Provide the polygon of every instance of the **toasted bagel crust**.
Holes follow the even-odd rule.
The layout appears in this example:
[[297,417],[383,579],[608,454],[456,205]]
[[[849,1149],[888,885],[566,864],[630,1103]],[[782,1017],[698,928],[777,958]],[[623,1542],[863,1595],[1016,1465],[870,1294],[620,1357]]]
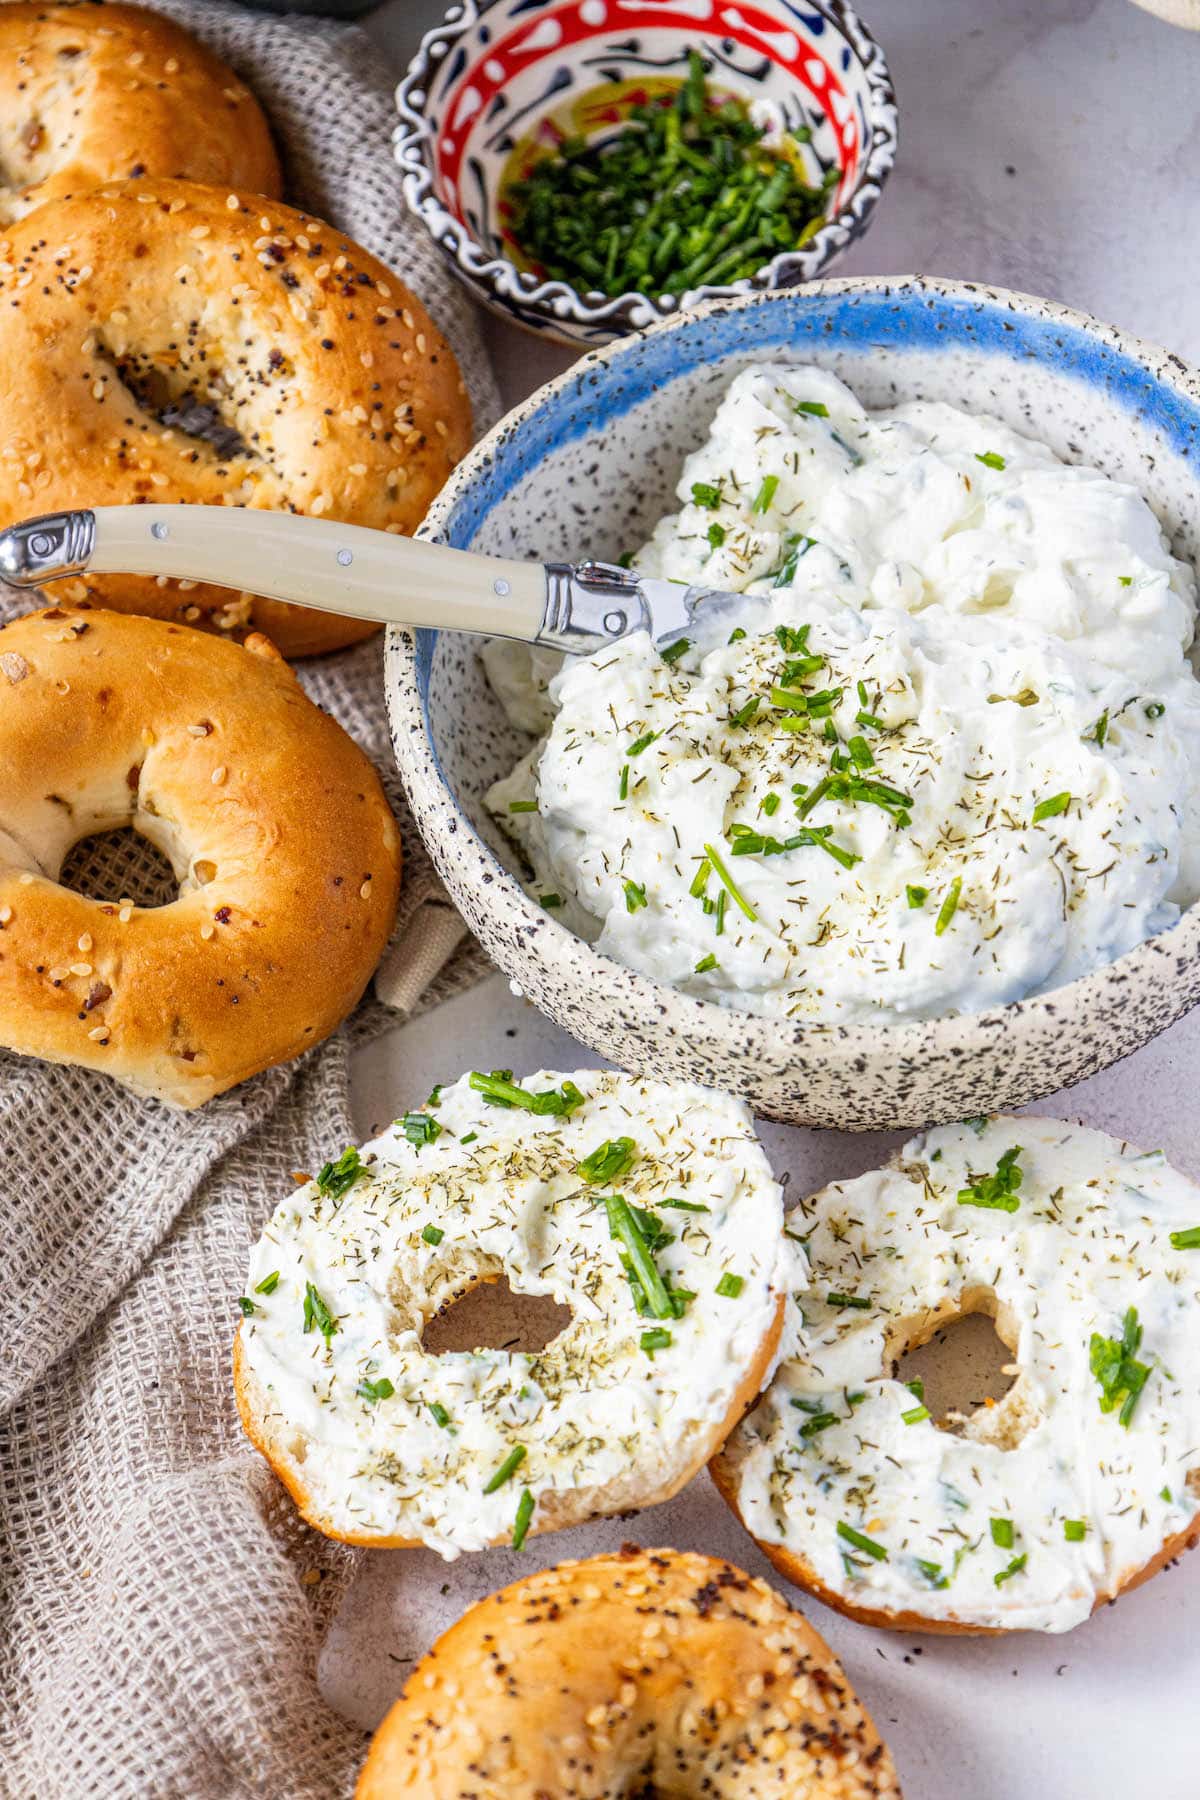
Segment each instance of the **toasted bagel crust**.
[[501,1794],[508,1800],[603,1800],[603,1796],[649,1792],[755,1800],[802,1793],[812,1800],[898,1800],[900,1790],[892,1760],[833,1654],[803,1618],[766,1584],[715,1558],[667,1549],[643,1551],[628,1545],[623,1551],[540,1571],[476,1604],[441,1637],[415,1670],[376,1734],[357,1787],[357,1800],[396,1800],[419,1792],[424,1800],[474,1800]]
[[[84,608],[57,608],[22,618],[0,631],[0,763],[6,774],[0,806],[0,1043],[17,1052],[106,1072],[137,1092],[189,1108],[322,1040],[355,1005],[382,951],[394,916],[399,874],[399,836],[374,769],[342,728],[309,701],[274,648],[260,636],[235,645],[174,624]],[[71,844],[98,831],[131,825],[167,854],[181,885],[176,901],[153,909],[89,899],[60,885],[57,876]]]
[[[7,428],[0,464],[0,526],[50,511],[147,501],[231,505],[308,514],[401,533],[413,532],[470,439],[470,408],[453,354],[419,302],[385,266],[332,227],[274,201],[224,188],[160,180],[122,183],[48,206],[3,234],[0,268],[0,398]],[[262,629],[288,658],[330,650],[370,635],[378,627],[213,586],[123,574],[58,582],[49,598],[96,603],[223,630]]]
[[15,0],[0,7],[0,158],[7,178],[0,190],[0,223],[20,218],[42,204],[82,193],[113,180],[178,177],[278,196],[281,187],[279,166],[265,117],[251,92],[229,67],[177,24],[155,12],[121,4],[39,4]]

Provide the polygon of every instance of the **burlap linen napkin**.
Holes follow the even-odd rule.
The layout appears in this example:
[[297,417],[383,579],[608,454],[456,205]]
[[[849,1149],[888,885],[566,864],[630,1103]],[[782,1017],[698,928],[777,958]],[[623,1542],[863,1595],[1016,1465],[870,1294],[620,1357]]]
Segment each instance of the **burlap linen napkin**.
[[[3,1350],[0,1354],[0,1794],[7,1800],[263,1797],[330,1800],[349,1793],[364,1741],[322,1705],[315,1683],[315,1651],[353,1560],[299,1525],[290,1503],[240,1434],[230,1388],[230,1349],[249,1246],[297,1169],[311,1169],[352,1139],[346,1080],[350,1044],[392,1016],[373,1000],[328,1045],[185,1116],[133,1098],[102,1078],[0,1054],[0,1204],[3,1208]],[[385,260],[429,305],[462,361],[480,430],[494,419],[497,398],[468,302],[404,209],[390,152],[391,93],[378,51],[355,29],[166,0],[161,6],[229,58],[269,111],[288,169],[288,197],[335,222]],[[383,771],[405,835],[406,873],[400,935],[390,961],[390,996],[410,1008],[472,980],[483,964],[472,946],[445,965],[460,932],[409,821],[390,762],[377,642],[306,668],[308,691],[349,729]],[[90,875],[136,895],[146,867]]]

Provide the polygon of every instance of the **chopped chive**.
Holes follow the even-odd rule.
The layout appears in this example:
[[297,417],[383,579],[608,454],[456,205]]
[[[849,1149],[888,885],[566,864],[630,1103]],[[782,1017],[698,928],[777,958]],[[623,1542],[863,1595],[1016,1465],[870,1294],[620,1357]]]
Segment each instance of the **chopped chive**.
[[772,817],[779,809],[781,802],[779,794],[775,792],[770,792],[764,798],[762,805],[762,810],[767,817]]
[[419,1111],[405,1114],[401,1122],[403,1133],[407,1141],[416,1148],[433,1143],[442,1134],[442,1126],[428,1113]]
[[[801,1426],[800,1435],[802,1439],[810,1439],[831,1426],[842,1422],[837,1414],[827,1411],[821,1411],[814,1414]],[[793,1400],[791,1404],[796,1407],[800,1402]]]
[[352,1146],[346,1148],[336,1162],[326,1162],[316,1177],[316,1184],[320,1193],[339,1200],[359,1178],[366,1174],[358,1149]]
[[918,1401],[924,1402],[925,1395],[924,1382],[919,1378],[915,1378],[904,1384]]
[[619,779],[619,797],[623,802],[628,796],[629,776],[630,772],[628,761],[622,763]]
[[738,627],[732,630],[727,641],[730,646],[737,642],[744,640],[747,634],[744,628]]
[[670,666],[680,659],[691,647],[691,640],[682,636],[660,652],[662,661]]
[[718,896],[715,908],[715,933],[718,937],[723,935],[724,929],[724,922],[727,908],[728,894],[723,888]]
[[515,1083],[509,1070],[486,1072],[472,1071],[469,1077],[469,1087],[480,1093],[486,1102],[506,1109],[515,1107],[543,1116],[567,1117],[584,1102],[584,1096],[572,1081],[565,1081],[558,1093],[552,1090],[534,1094]]
[[252,1316],[258,1309],[254,1301],[247,1296],[243,1295],[238,1297],[238,1305],[243,1316]]
[[1170,1243],[1174,1249],[1195,1249],[1200,1248],[1200,1226],[1170,1232]]
[[478,1136],[478,1132],[472,1131],[462,1136],[458,1141],[460,1145],[465,1146],[477,1140]]
[[1063,1534],[1066,1541],[1075,1542],[1084,1541],[1086,1534],[1087,1527],[1085,1521],[1068,1519],[1063,1521]]
[[863,769],[874,766],[874,758],[871,751],[864,738],[860,735],[855,735],[848,740],[847,748],[853,761],[858,768]]
[[902,1421],[907,1427],[929,1419],[930,1413],[924,1404],[901,1413]]
[[710,546],[715,549],[723,545],[726,535],[726,529],[717,522],[711,522],[707,530],[707,540]]
[[658,738],[659,732],[652,730],[642,735],[626,749],[625,754],[627,758],[636,757]]
[[932,1588],[940,1590],[949,1586],[950,1577],[946,1576],[940,1564],[914,1557],[914,1565],[927,1581]]
[[922,886],[909,885],[905,887],[908,907],[913,910],[923,908],[928,899],[928,889]]
[[1035,806],[1032,816],[1031,823],[1035,825],[1049,818],[1066,813],[1072,800],[1072,795],[1068,792],[1061,792],[1040,802]]
[[1164,1486],[1160,1491],[1159,1497],[1169,1504],[1173,1503],[1172,1498],[1172,1494],[1169,1486]]
[[254,1292],[259,1294],[268,1295],[274,1292],[280,1279],[280,1272],[276,1270],[271,1272],[255,1287]]
[[1154,701],[1147,704],[1144,708],[1144,716],[1150,720],[1157,720],[1165,714],[1166,706],[1162,701]]
[[941,936],[950,924],[957,909],[962,887],[962,876],[954,877],[943,901],[935,922],[935,935]]
[[741,893],[732,879],[720,855],[711,844],[705,843],[703,847],[708,861],[730,897],[750,922],[757,922],[757,914]]
[[711,971],[719,966],[717,958],[714,953],[709,953],[698,961],[694,966],[694,973],[702,973]]
[[1118,579],[1121,586],[1128,587],[1132,586],[1133,576],[1119,576]]
[[336,1320],[312,1282],[306,1282],[303,1319],[303,1329],[306,1334],[315,1327],[320,1331],[328,1347],[331,1338],[338,1328]]
[[425,1243],[435,1247],[442,1242],[445,1234],[443,1229],[431,1225],[427,1225],[422,1228],[421,1237]]
[[1109,714],[1106,709],[1096,721],[1092,728],[1091,733],[1085,736],[1096,743],[1097,747],[1103,748],[1107,737],[1109,726]]
[[1022,1184],[1023,1172],[1018,1165],[1022,1146],[1014,1146],[1002,1155],[993,1173],[982,1175],[968,1175],[968,1186],[958,1191],[956,1203],[1012,1213],[1018,1209],[1020,1203],[1016,1193]]
[[636,1154],[636,1145],[632,1138],[624,1136],[619,1138],[607,1140],[577,1164],[577,1171],[589,1185],[606,1185],[617,1179],[629,1169]]
[[825,1297],[826,1304],[836,1308],[866,1310],[870,1308],[871,1302],[868,1297],[859,1296],[833,1292],[828,1292]]
[[664,1327],[656,1327],[646,1330],[641,1334],[639,1342],[641,1350],[651,1356],[658,1350],[670,1347],[673,1341],[671,1332]]
[[769,474],[764,477],[750,508],[752,514],[765,514],[769,509],[779,484],[779,476]]
[[661,1319],[678,1316],[665,1284],[655,1264],[640,1227],[627,1201],[620,1195],[608,1195],[605,1202],[611,1236],[622,1244],[628,1255],[631,1267],[651,1313]]
[[704,482],[694,482],[691,487],[692,502],[698,506],[711,510],[719,506],[721,502],[721,491],[720,486]]
[[735,727],[744,728],[751,722],[757,713],[761,704],[761,696],[755,694],[740,708],[730,715],[730,721]]
[[631,914],[646,907],[648,903],[644,886],[628,878],[624,883],[624,892],[627,912]]
[[803,413],[811,416],[825,418],[829,416],[828,408],[823,403],[807,401],[797,401],[793,410],[797,413]]
[[837,1536],[877,1560],[887,1560],[889,1554],[887,1548],[840,1520],[836,1527]]
[[512,814],[538,813],[538,802],[534,800],[518,800],[510,802],[508,810]]
[[975,453],[975,459],[986,466],[995,470],[1004,470],[1006,466],[1006,459],[997,453],[991,451],[983,453]]
[[689,888],[690,897],[697,898],[703,897],[711,870],[711,864],[706,858],[700,864]]
[[531,1491],[527,1488],[522,1491],[517,1507],[511,1541],[511,1548],[518,1551],[523,1548],[535,1508],[535,1500]]
[[483,1493],[488,1496],[501,1488],[514,1474],[524,1461],[527,1455],[526,1447],[519,1444],[514,1446],[483,1488]]
[[448,1427],[450,1423],[450,1415],[442,1403],[436,1401],[427,1404],[427,1409],[437,1425],[443,1429]]
[[740,1296],[744,1285],[744,1278],[735,1274],[727,1272],[722,1275],[715,1288],[716,1294],[722,1297],[736,1298]]
[[1136,1353],[1141,1344],[1143,1330],[1135,1307],[1129,1307],[1122,1320],[1122,1335],[1118,1340],[1093,1333],[1090,1340],[1089,1365],[1101,1388],[1100,1408],[1103,1413],[1113,1412],[1119,1405],[1118,1422],[1127,1429],[1153,1367],[1136,1359]]
[[563,897],[556,892],[538,894],[539,904],[546,910],[552,910],[560,907],[564,904]]
[[1022,1553],[1011,1560],[1004,1570],[997,1572],[993,1577],[995,1586],[998,1588],[1025,1568],[1027,1561],[1027,1553]]
[[355,1391],[358,1396],[372,1403],[392,1397],[395,1390],[389,1378],[383,1376],[373,1380],[363,1377]]
[[668,1198],[659,1202],[660,1206],[696,1213],[707,1213],[712,1210],[706,1205],[690,1202],[680,1198]]
[[1009,1549],[1013,1548],[1015,1538],[1014,1525],[1010,1519],[1002,1518],[992,1518],[990,1522],[991,1537],[994,1544],[1000,1548]]

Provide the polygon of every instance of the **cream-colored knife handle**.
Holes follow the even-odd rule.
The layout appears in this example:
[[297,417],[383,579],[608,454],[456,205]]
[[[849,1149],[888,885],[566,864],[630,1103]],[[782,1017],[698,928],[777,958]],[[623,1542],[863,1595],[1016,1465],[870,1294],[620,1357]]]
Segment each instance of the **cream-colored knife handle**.
[[241,508],[149,504],[106,507],[48,516],[0,532],[0,578],[16,586],[38,585],[75,573],[118,573],[185,578],[379,623],[485,633],[534,641],[542,630],[547,598],[547,570],[537,564],[489,558],[425,541],[293,514]]

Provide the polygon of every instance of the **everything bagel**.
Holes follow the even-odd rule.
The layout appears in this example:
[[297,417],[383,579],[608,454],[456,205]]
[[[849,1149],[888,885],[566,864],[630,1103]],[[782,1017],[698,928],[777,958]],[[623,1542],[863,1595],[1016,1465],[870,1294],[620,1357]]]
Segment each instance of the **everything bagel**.
[[[235,1384],[244,1425],[317,1530],[356,1544],[428,1545],[447,1557],[669,1498],[698,1470],[757,1391],[777,1343],[781,1319],[781,1194],[742,1104],[694,1086],[591,1070],[569,1077],[545,1072],[516,1083],[504,1072],[466,1076],[359,1152],[350,1148],[279,1206],[252,1256],[235,1355]],[[422,1340],[431,1319],[475,1287],[505,1277],[516,1295],[549,1295],[573,1317],[542,1351],[433,1351]]]
[[[1200,1249],[1200,1190],[1151,1153],[1054,1120],[1002,1118],[942,1128],[913,1139],[887,1168],[823,1189],[789,1215],[809,1254],[792,1245],[792,1299],[779,1373],[710,1466],[719,1489],[779,1571],[842,1612],[871,1625],[926,1631],[1067,1630],[1104,1602],[1149,1577],[1200,1536]],[[963,1313],[990,1314],[1019,1371],[1004,1398],[976,1409],[957,1434],[937,1427],[920,1394],[893,1377],[896,1359]]]
[[891,1758],[833,1654],[805,1620],[764,1583],[715,1558],[667,1550],[627,1549],[540,1571],[471,1607],[417,1666],[376,1734],[357,1788],[357,1800],[465,1800],[503,1794],[507,1800],[596,1800],[602,1796],[655,1794],[747,1800],[900,1800]]
[[142,177],[179,177],[277,195],[281,174],[267,125],[257,101],[235,73],[184,30],[159,14],[123,4],[39,4],[13,0],[0,7],[0,163],[7,177],[0,187],[0,224],[19,218],[46,202],[85,192],[110,181]]
[[[333,228],[276,202],[186,183],[141,180],[50,205],[8,230],[0,244],[0,395],[6,431],[0,455],[0,526],[36,513],[147,500],[236,505],[310,514],[398,532],[412,532],[469,441],[469,407],[454,357],[420,304],[384,266]],[[145,577],[109,576],[58,584],[52,594],[228,629],[262,628],[288,657],[352,643],[375,627],[222,589]]]
[[[384,947],[394,915],[399,869],[399,837],[375,772],[352,740],[305,696],[288,667],[261,636],[239,646],[170,623],[82,608],[54,608],[10,623],[0,634],[0,1043],[17,1052],[105,1072],[137,1092],[189,1108],[324,1039],[356,1003]],[[180,883],[176,901],[153,909],[91,900],[58,884],[59,871],[71,846],[86,835],[129,825],[166,853]]]

